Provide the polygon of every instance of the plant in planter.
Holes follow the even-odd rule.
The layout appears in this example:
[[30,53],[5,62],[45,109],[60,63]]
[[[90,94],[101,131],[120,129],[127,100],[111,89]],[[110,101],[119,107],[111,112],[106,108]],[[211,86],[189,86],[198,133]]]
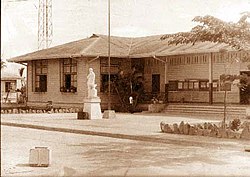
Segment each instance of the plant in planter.
[[154,97],[150,100],[154,103],[152,104],[154,104],[158,103],[158,99]]
[[60,92],[66,92],[66,88],[64,87],[60,87]]
[[70,92],[75,93],[77,89],[75,88],[77,87],[71,86],[70,88]]
[[235,119],[231,122],[230,129],[234,131],[238,131],[240,127],[241,123],[240,119]]
[[38,87],[36,87],[35,90],[35,92],[41,92],[41,89]]

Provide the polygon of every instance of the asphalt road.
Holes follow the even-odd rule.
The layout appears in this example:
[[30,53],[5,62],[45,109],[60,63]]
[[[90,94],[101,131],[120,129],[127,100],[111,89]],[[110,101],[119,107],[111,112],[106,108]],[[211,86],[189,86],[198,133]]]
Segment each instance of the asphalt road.
[[[244,147],[237,146],[237,143],[219,144],[207,147],[193,144],[163,143],[146,142],[95,136],[64,133],[13,127],[7,126],[1,126],[1,172],[2,176],[92,176],[109,176],[113,175],[118,176],[171,176],[175,175],[182,176],[250,176],[250,153],[244,151]],[[52,158],[50,167],[30,167],[28,163],[29,157],[29,150],[37,146],[47,146],[51,151]]]

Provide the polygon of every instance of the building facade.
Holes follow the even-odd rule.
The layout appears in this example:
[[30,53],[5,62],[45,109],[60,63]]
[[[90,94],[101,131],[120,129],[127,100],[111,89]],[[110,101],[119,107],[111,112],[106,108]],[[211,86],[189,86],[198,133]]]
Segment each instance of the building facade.
[[[135,71],[143,84],[143,89],[144,99],[140,100],[141,104],[149,101],[154,97],[163,102],[202,103],[223,103],[224,99],[224,91],[227,90],[227,102],[238,104],[242,102],[241,92],[236,82],[232,84],[223,85],[220,76],[224,74],[238,75],[242,72],[249,74],[249,62],[241,62],[247,56],[247,52],[234,51],[225,45],[210,43],[200,43],[193,46],[188,45],[172,46],[168,46],[167,41],[161,41],[159,36],[151,36],[153,37],[135,38],[111,37],[111,45],[110,75],[112,82],[122,72],[125,76]],[[96,79],[98,94],[102,101],[101,105],[102,109],[106,109],[109,100],[107,91],[108,79],[108,71],[107,36],[97,35],[93,35],[92,37],[85,39],[39,51],[22,56],[10,59],[10,61],[23,63],[27,63],[27,86],[28,106],[44,106],[51,100],[54,107],[83,107],[83,101],[87,94],[87,85],[86,80],[89,67],[93,68],[96,75]],[[121,106],[121,101],[116,92],[112,90],[110,100],[114,109]],[[219,52],[222,49],[228,48],[228,52]]]

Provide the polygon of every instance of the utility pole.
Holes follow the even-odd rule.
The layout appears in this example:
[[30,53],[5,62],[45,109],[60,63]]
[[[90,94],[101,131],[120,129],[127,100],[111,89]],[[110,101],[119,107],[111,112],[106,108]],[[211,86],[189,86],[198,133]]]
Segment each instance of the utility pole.
[[53,32],[52,17],[52,0],[39,0],[38,19],[38,50],[39,50],[47,48],[51,45]]

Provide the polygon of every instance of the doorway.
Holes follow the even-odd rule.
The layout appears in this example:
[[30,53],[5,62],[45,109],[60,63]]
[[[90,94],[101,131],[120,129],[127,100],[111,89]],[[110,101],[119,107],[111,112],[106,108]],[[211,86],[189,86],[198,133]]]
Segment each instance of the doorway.
[[159,93],[160,91],[160,74],[153,74],[152,77],[152,93]]

